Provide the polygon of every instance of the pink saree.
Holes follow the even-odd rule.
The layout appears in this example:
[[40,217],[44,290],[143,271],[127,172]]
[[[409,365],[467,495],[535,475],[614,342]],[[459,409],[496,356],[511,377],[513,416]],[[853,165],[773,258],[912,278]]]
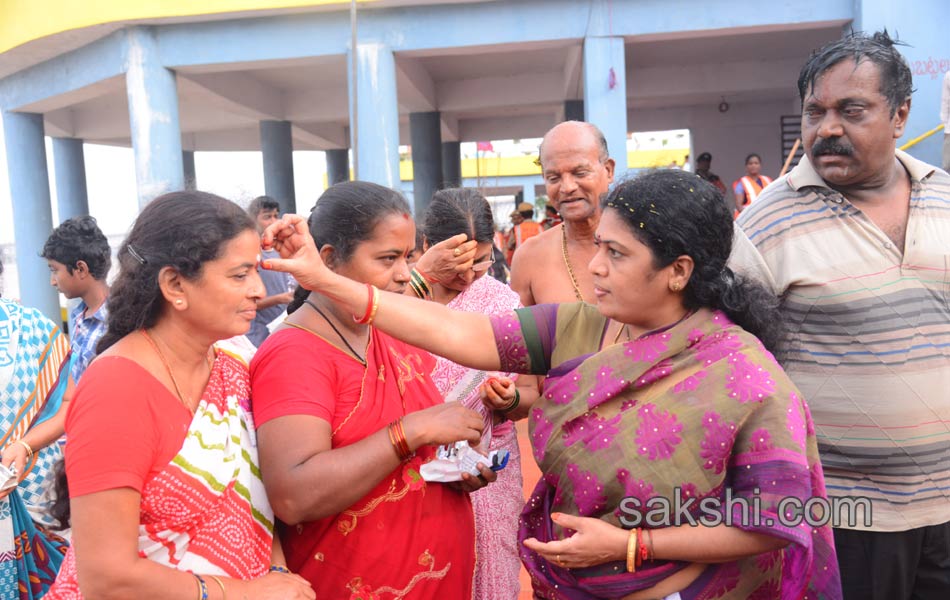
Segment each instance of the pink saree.
[[[511,422],[506,421],[492,428],[489,450],[506,449],[510,452],[509,462],[492,485],[471,494],[475,517],[477,562],[474,583],[473,600],[515,600],[518,596],[520,563],[517,540],[518,530],[518,515],[524,505],[520,453],[515,429]],[[512,376],[512,373],[491,373],[467,368],[437,356],[432,379],[446,401],[460,401],[467,407],[484,414],[488,411],[480,400],[479,387],[491,376]],[[471,286],[447,304],[451,309],[488,315],[507,313],[520,306],[519,296],[507,286],[488,276],[483,276],[473,282]]]
[[[786,599],[842,597],[830,526],[787,525],[778,521],[778,503],[784,498],[827,498],[809,409],[788,377],[757,339],[729,321],[723,313],[700,310],[667,329],[653,332],[633,341],[599,349],[607,322],[593,305],[577,304],[536,306],[492,319],[503,370],[547,375],[543,397],[529,416],[534,451],[543,475],[521,517],[520,540],[533,536],[545,542],[570,535],[552,524],[550,514],[555,511],[599,518],[617,526],[634,515],[620,508],[624,498],[635,498],[643,508],[638,515],[645,519],[648,499],[681,497],[722,501],[728,496],[759,501],[758,522],[737,518],[734,526],[789,541],[785,549],[711,566],[679,593],[682,600],[727,598]],[[583,569],[563,569],[522,547],[522,558],[532,578],[536,597],[578,600],[621,597],[651,587],[687,565],[679,562],[648,561],[632,575],[618,562]],[[697,501],[689,514],[701,517]]]

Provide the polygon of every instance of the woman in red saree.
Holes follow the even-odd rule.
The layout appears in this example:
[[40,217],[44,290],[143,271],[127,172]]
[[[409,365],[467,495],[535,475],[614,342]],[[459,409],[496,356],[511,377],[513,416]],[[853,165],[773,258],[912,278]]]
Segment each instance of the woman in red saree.
[[[363,600],[470,598],[475,559],[474,521],[468,493],[495,479],[495,473],[483,466],[481,478],[467,476],[461,488],[424,482],[419,467],[434,456],[434,445],[464,440],[478,443],[483,425],[481,415],[457,403],[445,403],[429,377],[435,362],[430,354],[399,341],[365,323],[373,318],[371,309],[360,324],[325,299],[300,288],[284,326],[266,340],[252,362],[253,411],[258,428],[263,478],[277,515],[283,523],[280,532],[289,567],[311,582],[319,598]],[[405,200],[393,190],[365,182],[348,182],[330,187],[317,202],[309,221],[324,260],[338,274],[360,283],[366,300],[367,283],[395,292],[403,292],[410,278],[406,259],[415,246],[415,228]],[[458,249],[459,257],[470,269],[474,243]]]
[[[413,299],[386,295],[378,302],[377,326],[404,340],[469,367],[547,374],[543,396],[529,411],[533,447],[544,474],[521,517],[522,557],[538,598],[585,600],[600,598],[648,599],[841,598],[841,589],[829,525],[796,523],[794,509],[825,495],[813,426],[804,401],[766,348],[775,348],[781,334],[774,300],[763,287],[734,275],[725,265],[732,247],[732,219],[717,190],[694,175],[677,171],[659,171],[619,184],[606,199],[597,234],[598,252],[590,264],[599,304],[540,305],[493,318],[434,307],[421,310]],[[264,266],[293,272],[302,285],[326,295],[349,313],[366,309],[360,288],[329,273],[321,264],[300,223],[289,217],[264,234],[265,245],[273,243],[283,257]],[[693,527],[685,516],[659,514],[653,522],[645,513],[660,500],[675,506],[676,500],[705,499],[698,507],[688,503],[686,511],[704,525]],[[728,498],[749,500],[753,510],[737,515]],[[729,513],[733,523],[713,521]],[[780,504],[787,497],[797,504]]]

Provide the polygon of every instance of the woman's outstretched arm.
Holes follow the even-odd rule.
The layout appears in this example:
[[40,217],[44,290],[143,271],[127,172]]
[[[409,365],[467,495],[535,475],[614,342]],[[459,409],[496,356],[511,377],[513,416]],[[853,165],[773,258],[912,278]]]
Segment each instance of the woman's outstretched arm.
[[[373,324],[377,328],[403,341],[468,367],[483,370],[498,370],[501,365],[489,317],[481,314],[455,311],[441,305],[397,294],[379,291],[379,300]],[[303,287],[328,297],[348,313],[361,317],[367,313],[373,299],[366,285],[336,274],[323,263],[308,230],[306,219],[297,215],[285,215],[282,219],[269,226],[263,236],[264,247],[276,249],[282,258],[263,261],[263,268],[291,273]]]

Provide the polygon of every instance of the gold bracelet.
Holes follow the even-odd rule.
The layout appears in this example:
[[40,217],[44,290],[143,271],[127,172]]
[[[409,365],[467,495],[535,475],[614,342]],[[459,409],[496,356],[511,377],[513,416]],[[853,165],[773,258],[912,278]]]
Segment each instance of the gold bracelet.
[[371,325],[375,318],[379,304],[380,296],[379,289],[374,286],[373,287],[372,304],[371,311],[365,325]]
[[28,461],[33,459],[34,455],[34,451],[28,443],[21,439],[14,442],[23,446],[27,450],[28,456]]
[[222,600],[226,600],[227,596],[226,595],[226,590],[224,585],[222,581],[216,576],[212,575],[208,575],[208,577],[215,581],[221,589],[222,593]]
[[635,528],[630,530],[627,543],[626,563],[627,573],[635,573],[636,569],[637,532],[639,529]]

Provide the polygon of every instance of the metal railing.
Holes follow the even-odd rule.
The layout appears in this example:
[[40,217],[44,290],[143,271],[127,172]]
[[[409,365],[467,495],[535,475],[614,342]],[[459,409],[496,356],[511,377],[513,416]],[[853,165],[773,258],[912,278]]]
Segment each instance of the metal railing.
[[944,124],[942,123],[936,127],[928,131],[921,135],[910,140],[901,146],[898,148],[903,151],[908,149],[922,141],[927,138],[939,132],[944,130]]

